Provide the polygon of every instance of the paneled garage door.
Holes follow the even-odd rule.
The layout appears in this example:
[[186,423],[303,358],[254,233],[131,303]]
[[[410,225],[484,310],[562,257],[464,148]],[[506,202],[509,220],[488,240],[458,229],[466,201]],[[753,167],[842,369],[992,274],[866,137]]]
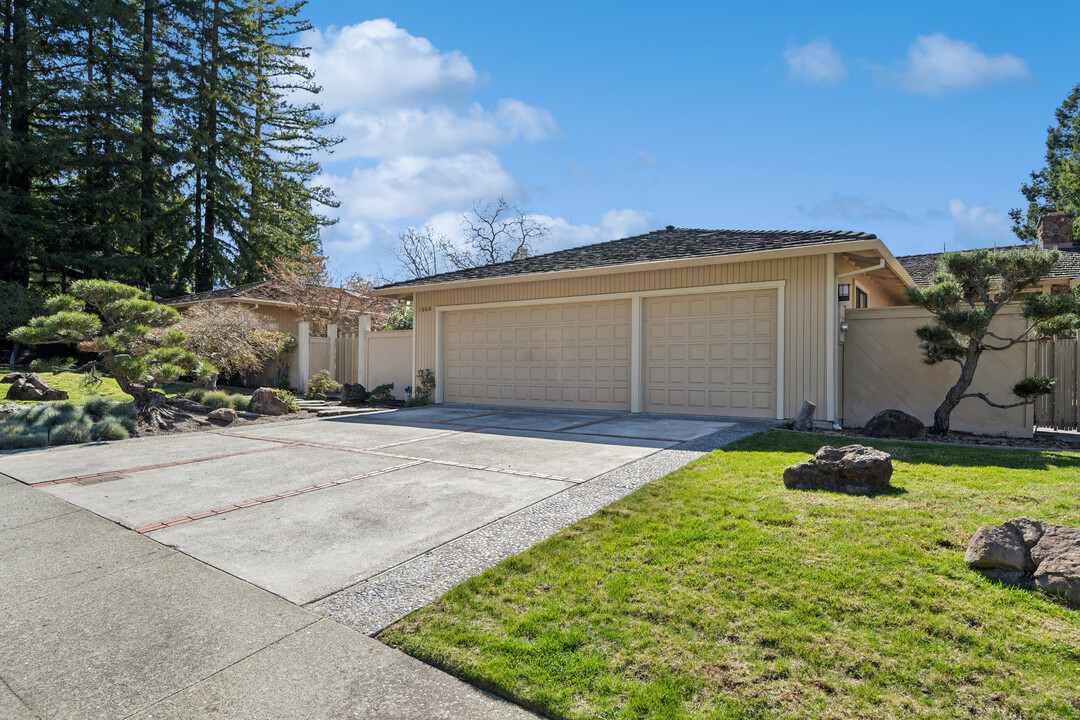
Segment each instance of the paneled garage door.
[[645,369],[644,410],[649,412],[766,417],[776,417],[777,353],[777,294],[775,290],[754,291],[648,298],[644,299],[645,333]]
[[449,311],[443,316],[443,401],[450,402],[620,410],[630,410],[630,300],[530,306],[485,310]]

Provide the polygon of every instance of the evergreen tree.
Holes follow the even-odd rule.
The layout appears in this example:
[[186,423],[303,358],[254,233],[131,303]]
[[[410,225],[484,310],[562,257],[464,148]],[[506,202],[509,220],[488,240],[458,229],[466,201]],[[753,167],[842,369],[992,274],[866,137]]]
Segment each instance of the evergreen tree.
[[[1030,174],[1031,182],[1023,185],[1020,190],[1028,202],[1027,210],[1018,208],[1010,211],[1014,232],[1020,239],[1033,242],[1037,239],[1036,226],[1039,218],[1051,212],[1062,211],[1080,214],[1080,83],[1072,90],[1055,113],[1056,124],[1049,127],[1047,131],[1045,167]],[[1075,238],[1080,239],[1080,224],[1074,230]]]

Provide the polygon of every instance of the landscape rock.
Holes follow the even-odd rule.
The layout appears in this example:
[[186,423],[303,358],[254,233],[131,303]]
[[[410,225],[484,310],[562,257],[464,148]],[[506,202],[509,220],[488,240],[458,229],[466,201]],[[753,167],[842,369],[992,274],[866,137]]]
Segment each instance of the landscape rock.
[[207,418],[212,421],[220,422],[225,424],[229,424],[233,422],[237,419],[237,413],[234,409],[222,407],[214,410],[207,414]]
[[340,401],[344,404],[353,404],[366,403],[370,396],[370,394],[363,385],[358,383],[354,384],[345,383],[342,388]]
[[312,400],[325,402],[327,399],[327,395],[323,393],[316,393],[312,396]]
[[176,397],[168,398],[166,402],[170,405],[181,409],[190,413],[199,413],[204,414],[209,413],[211,409],[209,407],[196,402],[188,398],[176,396]]
[[288,414],[289,410],[288,405],[279,397],[273,388],[265,387],[261,387],[252,394],[249,409],[252,412],[264,415],[271,415],[276,416]]
[[9,388],[6,396],[8,400],[55,401],[68,400],[68,392],[52,388],[35,373],[20,373],[21,377],[17,378]]
[[26,411],[29,407],[13,403],[0,404],[0,413],[7,414],[18,414]]
[[864,436],[880,438],[894,438],[912,440],[926,440],[928,436],[926,427],[919,419],[898,409],[887,409],[878,413],[867,422],[863,430]]
[[964,560],[972,567],[992,578],[1015,583],[1029,582],[1042,590],[1064,596],[1072,603],[1080,605],[1080,528],[1058,525],[1041,520],[1025,517],[1010,519],[1001,525],[980,527],[970,541]]
[[28,373],[22,372],[12,372],[7,374],[0,378],[0,382],[7,383],[13,383],[20,379],[24,379]]
[[811,460],[788,467],[783,474],[784,483],[789,489],[834,491],[867,496],[887,488],[893,471],[890,454],[863,445],[849,445],[840,448],[822,447]]

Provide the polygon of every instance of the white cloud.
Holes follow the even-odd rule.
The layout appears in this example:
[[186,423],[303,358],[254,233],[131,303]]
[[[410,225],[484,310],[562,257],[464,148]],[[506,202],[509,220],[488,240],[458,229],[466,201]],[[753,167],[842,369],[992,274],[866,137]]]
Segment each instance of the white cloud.
[[834,192],[829,199],[811,206],[796,205],[797,212],[811,218],[838,221],[887,221],[905,223],[919,223],[918,218],[904,211],[894,208],[884,202],[875,202],[864,196],[854,196]]
[[340,28],[332,26],[323,31],[315,28],[301,36],[300,43],[311,47],[309,66],[316,70],[316,80],[324,89],[319,100],[325,110],[332,112],[361,108],[382,108],[416,104],[465,101],[478,85],[478,74],[468,59],[458,51],[443,52],[434,47],[427,39],[413,36],[388,19],[378,19]]
[[988,55],[979,50],[976,44],[950,38],[942,32],[929,35],[919,35],[909,48],[906,62],[894,69],[876,68],[880,79],[908,91],[932,95],[939,95],[950,90],[981,86],[1009,80],[1029,79],[1030,75],[1025,60],[1008,53]]
[[970,206],[958,199],[949,199],[947,206],[949,214],[954,224],[956,239],[963,248],[998,246],[1015,244],[1016,240],[1011,231],[1011,221],[1005,213],[995,211],[990,205]]
[[801,45],[789,43],[783,54],[792,78],[809,84],[836,84],[846,76],[846,66],[828,39],[820,39]]
[[391,108],[380,111],[345,110],[338,117],[335,131],[346,139],[334,152],[339,159],[362,157],[371,158],[384,158],[402,155],[447,155],[519,141],[534,142],[554,134],[557,126],[552,116],[546,110],[528,105],[516,99],[503,99],[498,102],[495,112],[488,112],[476,102],[463,111],[442,106],[428,110],[417,108]]

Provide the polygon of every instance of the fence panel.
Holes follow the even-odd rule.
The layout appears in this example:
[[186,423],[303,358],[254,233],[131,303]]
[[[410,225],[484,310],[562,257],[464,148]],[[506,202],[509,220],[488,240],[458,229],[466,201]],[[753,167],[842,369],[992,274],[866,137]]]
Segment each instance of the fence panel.
[[340,333],[337,342],[337,378],[337,382],[353,384],[361,381],[357,377],[357,358],[359,337],[357,333]]
[[1057,382],[1052,393],[1037,398],[1035,404],[1035,423],[1037,427],[1056,430],[1077,431],[1080,418],[1080,406],[1078,398],[1080,364],[1078,360],[1078,340],[1075,336],[1065,338],[1041,338],[1036,341],[1035,366],[1037,374],[1055,378]]
[[330,342],[329,338],[325,338],[311,337],[309,343],[310,350],[309,369],[309,377],[314,375],[324,370],[329,370],[330,366]]

